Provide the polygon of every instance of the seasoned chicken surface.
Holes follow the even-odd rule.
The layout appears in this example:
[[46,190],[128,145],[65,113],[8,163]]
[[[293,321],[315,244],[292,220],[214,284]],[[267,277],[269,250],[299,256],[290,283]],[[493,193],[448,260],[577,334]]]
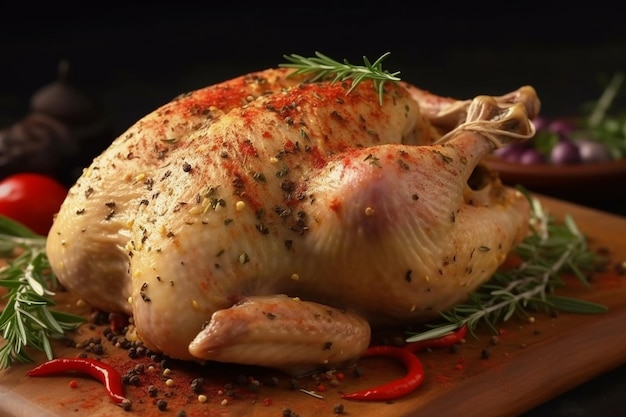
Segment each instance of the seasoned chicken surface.
[[53,270],[64,285],[99,310],[132,314],[138,336],[148,348],[181,360],[210,360],[275,367],[294,374],[353,363],[369,345],[371,327],[404,325],[429,319],[461,300],[493,274],[509,252],[527,234],[529,207],[526,199],[480,165],[481,158],[501,143],[530,138],[535,131],[529,119],[536,115],[540,104],[531,86],[501,97],[479,96],[472,100],[443,99],[405,83],[386,83],[381,104],[374,86],[366,80],[347,94],[351,82],[310,82],[286,69],[271,69],[240,77],[178,97],[137,122],[91,164],[70,191],[49,234],[47,250]]

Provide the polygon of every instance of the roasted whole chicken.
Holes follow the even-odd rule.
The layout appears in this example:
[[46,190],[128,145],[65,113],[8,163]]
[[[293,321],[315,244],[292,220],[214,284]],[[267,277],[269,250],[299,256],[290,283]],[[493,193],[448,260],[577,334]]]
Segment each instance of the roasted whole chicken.
[[526,198],[516,190],[503,186],[496,175],[481,164],[481,159],[499,145],[532,137],[540,103],[533,88],[526,86],[503,96],[479,96],[469,101],[441,97],[403,82],[385,84],[381,96],[368,79],[353,87],[351,81],[313,81],[284,67],[252,73],[180,96],[137,122],[93,161],[71,189],[49,233],[47,251],[51,265],[62,284],[97,309],[133,316],[136,336],[151,350],[182,360],[234,362],[276,368],[292,374],[353,364],[369,345],[372,329],[422,322],[466,298],[479,285],[486,281],[527,233],[530,208]]

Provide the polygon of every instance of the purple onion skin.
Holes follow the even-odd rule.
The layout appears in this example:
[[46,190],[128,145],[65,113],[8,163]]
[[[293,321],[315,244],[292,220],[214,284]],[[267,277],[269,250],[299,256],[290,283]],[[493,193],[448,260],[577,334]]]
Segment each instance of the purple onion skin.
[[526,150],[522,153],[520,158],[518,162],[525,165],[538,164],[545,164],[546,162],[545,158],[540,152],[533,148],[531,148]]
[[539,116],[532,120],[536,131],[538,131],[547,130],[548,126],[549,126],[550,122],[547,118],[540,116]]
[[525,165],[540,164],[567,165],[574,164],[608,162],[615,158],[606,145],[595,140],[586,138],[580,139],[571,137],[572,133],[576,132],[577,125],[575,120],[563,118],[549,119],[538,115],[533,121],[536,131],[550,132],[558,135],[559,140],[549,155],[544,155],[538,151],[530,141],[512,143],[496,150],[494,154],[504,161],[511,163],[516,163]]
[[519,163],[522,156],[525,151],[529,149],[529,145],[525,143],[520,142],[516,142],[507,145],[499,149],[495,150],[495,154],[501,159],[507,162],[515,163]]
[[550,156],[550,162],[556,165],[560,165],[573,164],[581,163],[581,158],[578,146],[569,140],[562,140],[553,147]]
[[576,128],[576,124],[573,121],[565,119],[555,119],[551,122],[544,128],[547,130],[558,135],[561,138],[568,138],[571,134]]
[[613,160],[613,156],[607,147],[603,144],[597,141],[590,139],[580,139],[575,141],[576,146],[578,147],[582,163],[592,163],[605,162]]

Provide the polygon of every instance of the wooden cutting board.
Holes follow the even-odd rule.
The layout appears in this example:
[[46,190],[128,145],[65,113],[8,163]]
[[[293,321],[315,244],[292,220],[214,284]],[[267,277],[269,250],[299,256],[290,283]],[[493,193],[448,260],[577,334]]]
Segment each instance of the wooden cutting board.
[[[24,373],[35,365],[22,363],[0,373],[0,416],[83,416],[106,417],[135,415],[148,416],[182,416],[181,410],[188,416],[282,416],[287,408],[299,416],[331,416],[336,414],[336,406],[342,404],[345,415],[366,417],[424,415],[461,415],[468,417],[516,416],[600,374],[626,362],[626,277],[610,268],[610,272],[600,274],[593,280],[591,288],[585,288],[572,279],[560,293],[602,303],[610,308],[609,313],[600,315],[536,315],[532,321],[510,321],[503,325],[497,342],[489,333],[479,333],[478,338],[470,337],[455,350],[445,349],[419,353],[426,373],[424,383],[410,396],[391,402],[359,402],[342,400],[339,394],[379,384],[403,375],[403,368],[393,361],[380,358],[362,359],[359,364],[360,377],[351,370],[343,371],[344,378],[335,386],[327,380],[323,382],[325,390],[318,389],[318,382],[312,377],[298,378],[296,387],[316,392],[324,398],[315,398],[294,388],[292,378],[270,370],[210,363],[204,366],[173,361],[162,364],[158,358],[129,359],[127,350],[116,347],[103,336],[104,358],[124,374],[142,362],[146,367],[138,386],[126,386],[126,396],[132,400],[132,411],[125,411],[111,402],[99,381],[77,375],[65,375],[47,378],[29,378]],[[583,232],[587,234],[593,249],[609,248],[612,265],[626,261],[626,219],[613,215],[541,196],[544,206],[558,217],[571,214]],[[102,336],[103,326],[84,325],[72,338],[79,342],[95,336]],[[203,377],[206,402],[199,402],[190,385],[192,378]],[[57,356],[75,357],[83,350],[58,343],[56,347]],[[76,309],[74,301],[66,296],[58,306]],[[159,410],[155,402],[160,399],[168,402],[166,411]],[[146,393],[151,384],[158,389],[157,397],[151,397]],[[169,378],[162,375],[163,366],[171,369]],[[172,387],[165,384],[168,378],[173,380]],[[76,381],[77,387],[70,387],[70,381]]]

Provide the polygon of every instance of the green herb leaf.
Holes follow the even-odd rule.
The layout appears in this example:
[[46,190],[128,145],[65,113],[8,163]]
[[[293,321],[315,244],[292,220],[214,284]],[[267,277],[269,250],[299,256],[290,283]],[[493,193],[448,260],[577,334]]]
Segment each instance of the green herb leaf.
[[535,149],[545,156],[548,157],[554,147],[560,140],[559,135],[556,133],[545,130],[541,130],[536,133],[532,140],[534,145]]
[[375,88],[379,96],[379,101],[382,106],[383,92],[383,86],[388,81],[396,82],[401,80],[398,76],[401,72],[395,72],[391,73],[382,69],[382,63],[390,54],[388,51],[371,64],[367,57],[363,56],[364,65],[356,65],[350,64],[347,59],[342,62],[337,61],[319,52],[315,52],[315,57],[304,57],[300,55],[294,54],[284,56],[288,63],[279,64],[280,67],[291,68],[297,69],[293,74],[309,74],[313,75],[312,81],[324,80],[331,79],[333,83],[337,81],[352,79],[353,83],[347,93],[348,94],[361,82],[366,79],[372,80]]
[[603,314],[609,311],[608,307],[600,304],[562,296],[551,295],[546,297],[546,301],[555,309],[566,312],[584,314]]
[[5,216],[0,215],[0,234],[4,234],[16,237],[36,238],[39,236],[27,227]]
[[420,333],[415,335],[407,340],[407,342],[416,342],[438,338],[449,334],[453,332],[461,326],[455,323],[454,324],[444,325],[437,327],[431,329]]
[[604,145],[609,151],[613,159],[618,160],[626,157],[626,112],[622,109],[615,108],[615,100],[623,89],[624,83],[626,79],[624,72],[619,71],[614,73],[601,95],[592,105],[587,118],[582,120],[582,124],[581,128],[572,133],[573,139],[591,139]]
[[50,360],[54,356],[50,339],[64,336],[66,331],[75,329],[87,320],[84,317],[52,310],[56,303],[52,298],[58,283],[50,268],[45,252],[46,238],[38,235],[16,222],[0,215],[0,248],[5,256],[15,256],[9,264],[0,269],[0,286],[8,289],[4,297],[6,304],[0,315],[0,331],[6,343],[0,349],[0,368],[9,368],[14,361],[25,362],[34,361],[27,349],[42,350]]

